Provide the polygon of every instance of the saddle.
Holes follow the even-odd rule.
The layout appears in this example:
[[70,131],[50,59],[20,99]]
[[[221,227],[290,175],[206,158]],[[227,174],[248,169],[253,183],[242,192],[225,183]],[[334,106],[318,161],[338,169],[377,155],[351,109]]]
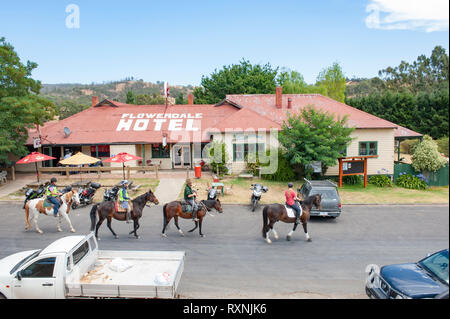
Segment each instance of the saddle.
[[[284,205],[285,208],[287,212],[288,217],[290,218],[294,218],[296,217],[295,214],[295,210],[286,205]],[[300,217],[301,217],[303,213],[303,209],[302,209],[301,205],[299,205],[300,209]]]
[[[126,213],[127,211],[127,209],[120,206],[119,201],[116,201],[115,204],[115,211],[118,213]],[[131,201],[129,201],[128,204],[130,208],[131,212],[133,210],[133,206]]]
[[182,207],[182,212],[186,213],[190,213],[192,212],[192,208],[191,204],[187,202],[183,199],[179,201],[181,202],[180,203]]
[[[44,210],[45,208],[54,207],[54,204],[50,202],[47,198],[45,198],[43,204]],[[58,201],[60,204],[61,205],[63,204],[62,199],[60,197],[56,197]]]

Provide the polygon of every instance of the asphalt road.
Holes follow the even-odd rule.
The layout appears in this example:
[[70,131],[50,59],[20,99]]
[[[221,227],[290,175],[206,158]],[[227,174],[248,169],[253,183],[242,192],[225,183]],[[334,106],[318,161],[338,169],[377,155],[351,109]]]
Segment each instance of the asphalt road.
[[[100,250],[186,250],[186,263],[179,290],[182,298],[366,298],[364,291],[365,269],[368,264],[381,265],[416,261],[435,251],[449,247],[449,206],[344,206],[342,215],[336,219],[314,218],[308,224],[312,242],[306,242],[302,227],[298,228],[290,242],[285,240],[285,235],[292,229],[292,224],[276,223],[275,228],[281,238],[269,245],[262,239],[262,210],[252,213],[247,206],[225,205],[223,214],[213,213],[204,220],[203,232],[207,236],[200,239],[198,232],[188,233],[194,222],[181,219],[180,224],[186,235],[181,238],[172,222],[167,232],[168,238],[162,238],[162,206],[145,208],[139,232],[141,239],[128,236],[132,226],[123,222],[113,221],[112,226],[120,238],[115,240],[104,222],[100,230]],[[22,250],[43,248],[60,237],[71,235],[63,220],[63,233],[56,232],[56,221],[54,217],[41,216],[38,223],[45,234],[40,235],[34,231],[25,231],[24,212],[19,204],[0,204],[0,258]],[[88,207],[70,212],[71,219],[77,234],[88,234],[90,224]]]

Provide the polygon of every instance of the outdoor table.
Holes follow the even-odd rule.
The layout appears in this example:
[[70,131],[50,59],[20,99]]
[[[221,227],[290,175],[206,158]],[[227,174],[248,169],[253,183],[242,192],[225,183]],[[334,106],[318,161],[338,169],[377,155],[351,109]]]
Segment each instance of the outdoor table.
[[210,185],[214,188],[221,189],[222,196],[224,196],[224,184],[219,182],[214,182]]

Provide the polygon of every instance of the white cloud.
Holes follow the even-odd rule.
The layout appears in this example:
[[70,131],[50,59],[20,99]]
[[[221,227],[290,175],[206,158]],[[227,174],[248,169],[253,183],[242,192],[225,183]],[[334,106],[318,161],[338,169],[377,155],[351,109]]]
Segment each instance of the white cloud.
[[449,30],[449,0],[371,0],[367,6],[365,11],[369,13],[365,20],[366,26],[369,28],[389,30],[424,30],[428,32]]

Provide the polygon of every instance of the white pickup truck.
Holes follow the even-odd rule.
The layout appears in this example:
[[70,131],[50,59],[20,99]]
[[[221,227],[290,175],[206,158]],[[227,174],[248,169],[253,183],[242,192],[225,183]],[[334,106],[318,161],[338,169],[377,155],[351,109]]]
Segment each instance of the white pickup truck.
[[23,299],[35,299],[90,298],[94,297],[105,298],[175,298],[178,286],[184,267],[185,251],[107,251],[99,250],[95,237],[92,233],[86,236],[69,236],[57,240],[42,250],[30,250],[11,255],[0,260],[0,298]]

